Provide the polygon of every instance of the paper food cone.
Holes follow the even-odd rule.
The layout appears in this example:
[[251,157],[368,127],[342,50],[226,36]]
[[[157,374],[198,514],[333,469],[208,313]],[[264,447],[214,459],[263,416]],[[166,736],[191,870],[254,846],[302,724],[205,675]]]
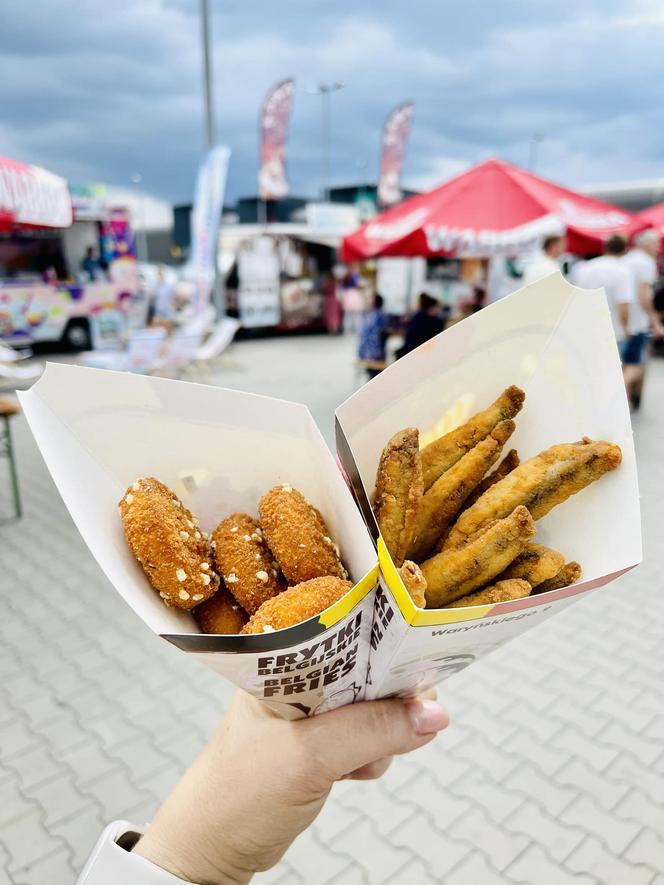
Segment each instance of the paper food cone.
[[[577,289],[556,274],[523,289],[454,326],[394,364],[350,398],[337,411],[337,447],[340,461],[378,546],[382,585],[377,596],[367,697],[406,695],[434,684],[514,636],[539,623],[591,589],[602,586],[638,563],[642,557],[638,486],[631,426],[620,361],[604,292]],[[513,602],[470,608],[423,610],[416,608],[404,588],[378,532],[369,503],[381,451],[390,437],[403,427],[418,427],[423,444],[459,425],[492,402],[504,388],[514,384],[526,390],[526,401],[506,448],[517,448],[522,462],[554,444],[575,441],[584,436],[619,443],[624,458],[620,467],[555,509],[538,523],[537,541],[552,546],[583,566],[583,580],[574,586]]]
[[[352,498],[308,410],[304,406],[245,393],[176,381],[49,363],[41,379],[19,399],[41,452],[77,527],[108,579],[141,619],[151,629],[289,718],[296,718],[363,698],[377,574],[376,552]],[[129,485],[140,476],[155,476],[174,490],[199,519],[203,530],[212,531],[220,520],[236,510],[256,515],[259,498],[272,487],[285,481],[301,491],[321,511],[356,586],[323,614],[286,630],[251,636],[202,635],[191,614],[164,605],[126,544],[117,504]]]

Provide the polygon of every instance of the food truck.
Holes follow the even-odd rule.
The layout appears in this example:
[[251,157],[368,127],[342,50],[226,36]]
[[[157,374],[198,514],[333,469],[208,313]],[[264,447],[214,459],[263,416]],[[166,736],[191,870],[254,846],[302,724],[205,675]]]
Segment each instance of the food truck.
[[[82,195],[72,200],[66,180],[43,169],[0,157],[0,341],[16,346],[60,342],[66,349],[88,350],[107,329],[119,330],[125,320],[128,307],[137,290],[137,279],[134,240],[127,212],[107,205],[99,196]],[[95,254],[94,266],[82,270],[82,263],[89,247]]]

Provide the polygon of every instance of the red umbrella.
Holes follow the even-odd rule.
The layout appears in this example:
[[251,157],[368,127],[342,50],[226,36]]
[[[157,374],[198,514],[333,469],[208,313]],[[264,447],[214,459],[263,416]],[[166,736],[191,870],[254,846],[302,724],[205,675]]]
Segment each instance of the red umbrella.
[[24,164],[6,157],[0,156],[0,225],[8,226],[9,222],[33,226],[63,228],[72,225],[72,205],[66,180],[40,167]]
[[484,257],[519,254],[535,247],[548,234],[567,232],[570,251],[580,254],[595,254],[602,251],[604,241],[613,234],[627,231],[632,220],[631,214],[612,205],[567,189],[503,161],[491,158],[429,192],[415,196],[378,216],[344,239],[341,258],[348,261],[369,259],[380,256],[435,256]]

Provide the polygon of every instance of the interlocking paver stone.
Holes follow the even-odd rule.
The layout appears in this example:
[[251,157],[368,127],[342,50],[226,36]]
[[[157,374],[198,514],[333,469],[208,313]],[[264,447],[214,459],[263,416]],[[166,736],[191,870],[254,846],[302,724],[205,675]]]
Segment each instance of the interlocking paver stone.
[[[257,885],[356,885],[385,880],[402,885],[491,885],[541,882],[562,885],[661,885],[664,782],[664,722],[661,706],[664,654],[660,626],[664,619],[664,598],[660,592],[664,513],[660,500],[664,471],[660,440],[664,435],[664,361],[652,362],[644,405],[633,421],[642,483],[646,559],[644,565],[611,587],[593,594],[441,686],[439,694],[452,710],[453,725],[437,741],[407,758],[397,758],[380,784],[338,784],[316,826],[301,836],[276,869],[256,876]],[[200,750],[233,693],[230,686],[146,631],[104,579],[77,533],[45,469],[23,419],[16,420],[15,435],[26,515],[21,524],[0,523],[0,673],[0,883],[26,882],[70,885],[105,821],[123,814],[139,825],[148,822],[172,782]],[[352,338],[239,342],[204,381],[307,402],[332,445],[334,407],[354,389]],[[13,591],[19,580],[30,594],[31,606],[18,606]],[[5,495],[4,474],[0,473],[0,496]]]

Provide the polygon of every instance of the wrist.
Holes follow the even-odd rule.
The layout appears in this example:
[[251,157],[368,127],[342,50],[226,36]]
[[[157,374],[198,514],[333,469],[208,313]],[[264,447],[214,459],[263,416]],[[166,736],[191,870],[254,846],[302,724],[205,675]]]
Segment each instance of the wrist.
[[[179,843],[177,839],[168,838],[151,827],[132,848],[132,853],[139,855],[156,866],[170,873],[185,882],[195,885],[247,885],[253,876],[251,872],[209,862],[202,851],[190,844]],[[218,860],[219,849],[215,846],[215,855]]]

